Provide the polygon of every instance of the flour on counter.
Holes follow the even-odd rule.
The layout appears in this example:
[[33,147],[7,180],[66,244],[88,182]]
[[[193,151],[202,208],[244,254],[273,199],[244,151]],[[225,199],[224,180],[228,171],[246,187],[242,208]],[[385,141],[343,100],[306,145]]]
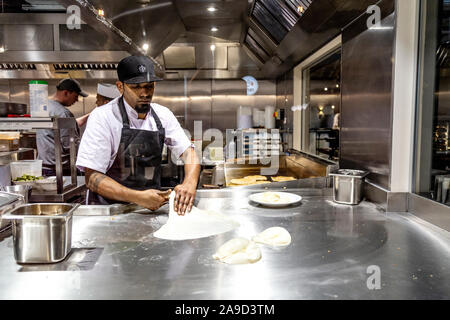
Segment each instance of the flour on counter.
[[225,215],[211,211],[198,209],[197,207],[193,206],[191,212],[187,213],[183,216],[177,214],[174,209],[174,204],[175,192],[172,192],[169,200],[169,217],[166,224],[156,231],[153,235],[158,238],[169,240],[183,240],[203,238],[227,232],[239,227],[239,223]]

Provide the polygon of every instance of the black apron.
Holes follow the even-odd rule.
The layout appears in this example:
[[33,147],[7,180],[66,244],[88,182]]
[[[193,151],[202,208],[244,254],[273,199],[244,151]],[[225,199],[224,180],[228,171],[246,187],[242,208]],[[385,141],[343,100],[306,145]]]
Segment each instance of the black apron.
[[[106,173],[106,175],[126,187],[136,190],[157,189],[161,189],[161,170],[162,154],[165,137],[165,130],[162,125],[159,118],[152,108],[150,112],[156,123],[158,131],[152,131],[136,129],[131,129],[122,96],[117,103],[121,114],[123,125],[120,144],[114,163]],[[103,197],[89,190],[87,201],[88,204],[99,204],[103,205],[107,204],[120,203],[120,202]]]

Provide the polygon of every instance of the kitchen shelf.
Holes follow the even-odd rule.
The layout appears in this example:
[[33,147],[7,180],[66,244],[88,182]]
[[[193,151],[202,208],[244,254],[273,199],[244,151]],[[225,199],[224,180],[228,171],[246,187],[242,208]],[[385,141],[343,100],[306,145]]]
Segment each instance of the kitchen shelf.
[[5,157],[20,153],[28,152],[30,151],[34,151],[34,149],[32,148],[19,148],[19,150],[13,151],[0,152],[0,158],[3,157]]

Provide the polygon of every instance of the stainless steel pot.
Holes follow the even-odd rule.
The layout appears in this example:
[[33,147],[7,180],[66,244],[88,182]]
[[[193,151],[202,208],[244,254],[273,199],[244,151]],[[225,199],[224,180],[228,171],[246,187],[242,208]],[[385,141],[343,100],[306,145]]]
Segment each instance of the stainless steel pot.
[[5,117],[9,114],[14,115],[23,115],[27,113],[27,105],[25,104],[6,102],[0,102],[0,117]]
[[32,188],[30,185],[15,185],[11,186],[5,186],[4,188],[6,192],[16,194],[23,196],[24,200],[24,203],[28,203],[31,196]]
[[4,229],[10,225],[11,221],[3,218],[3,215],[20,205],[24,204],[24,200],[22,196],[5,192],[0,192],[0,231]]
[[72,214],[80,204],[69,204],[37,203],[23,205],[16,208],[5,215],[4,219],[12,220],[12,230],[14,246],[14,255],[17,263],[54,263],[65,259],[68,254],[71,250],[72,228]]
[[333,177],[333,200],[338,203],[343,204],[355,205],[360,203],[363,197],[363,183],[365,178],[369,173],[369,172],[357,170],[341,169],[334,173],[328,174]]

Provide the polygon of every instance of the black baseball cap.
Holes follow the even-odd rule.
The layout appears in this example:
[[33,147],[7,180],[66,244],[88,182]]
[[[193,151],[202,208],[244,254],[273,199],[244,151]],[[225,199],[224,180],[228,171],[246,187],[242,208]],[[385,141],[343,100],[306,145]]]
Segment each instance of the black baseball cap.
[[151,59],[145,56],[136,56],[132,55],[121,60],[118,65],[117,72],[119,81],[129,84],[135,84],[144,83],[148,82],[161,81],[162,79],[156,76],[154,70],[154,65]]
[[82,91],[81,88],[80,83],[76,80],[68,78],[60,81],[56,88],[59,90],[64,90],[73,91],[82,96],[82,97],[86,97],[89,95],[88,94]]

